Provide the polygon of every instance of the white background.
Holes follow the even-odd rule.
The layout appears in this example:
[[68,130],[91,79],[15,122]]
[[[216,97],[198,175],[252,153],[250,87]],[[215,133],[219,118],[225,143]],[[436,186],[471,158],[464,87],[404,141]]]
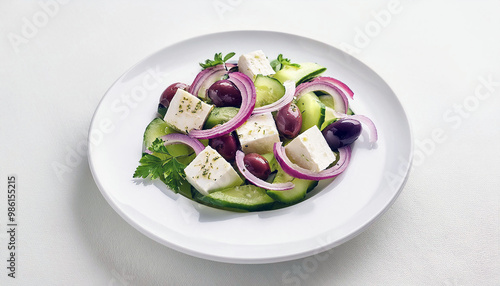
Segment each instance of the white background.
[[[0,1],[0,8],[0,225],[0,285],[281,285],[495,285],[500,285],[499,237],[500,89],[500,2],[496,1],[348,1],[272,1],[238,0],[176,1],[42,1]],[[97,188],[90,173],[86,156],[80,156],[63,172],[53,169],[56,164],[68,164],[67,157],[87,140],[87,131],[95,108],[108,87],[126,70],[143,58],[167,45],[199,35],[239,29],[273,30],[306,36],[345,49],[379,73],[396,92],[411,121],[415,142],[414,166],[404,190],[393,206],[362,234],[329,252],[327,260],[313,263],[308,258],[266,265],[235,265],[202,260],[169,249],[149,239],[127,224],[106,202]],[[15,279],[7,278],[6,179],[9,174],[18,175],[18,267]]]

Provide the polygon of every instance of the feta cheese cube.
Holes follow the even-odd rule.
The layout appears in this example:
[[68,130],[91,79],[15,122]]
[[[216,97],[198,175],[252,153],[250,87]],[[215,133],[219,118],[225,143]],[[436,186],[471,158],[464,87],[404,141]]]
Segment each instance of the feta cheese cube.
[[238,174],[228,162],[215,150],[208,145],[203,151],[199,153],[193,161],[184,169],[186,176],[186,180],[202,194],[207,195],[211,192],[225,188],[241,185],[243,181]]
[[206,104],[206,103],[184,90],[178,89],[171,101],[163,120],[179,131],[186,134],[191,130],[196,129],[202,129],[203,126],[208,116],[213,108],[213,105]]
[[270,112],[263,114],[253,115],[241,126],[236,130],[241,146],[243,153],[256,153],[263,154],[273,152],[273,146],[275,142],[280,142],[279,135],[274,119]]
[[270,75],[275,73],[268,60],[262,50],[258,50],[247,54],[241,55],[238,61],[238,67],[239,71],[243,73],[249,77],[250,77],[253,81],[258,74],[266,75]]
[[308,129],[298,136],[285,146],[286,153],[292,162],[304,168],[314,171],[320,171],[326,169],[329,165],[335,161],[336,157],[335,153],[333,153],[321,132],[315,124],[314,126]]

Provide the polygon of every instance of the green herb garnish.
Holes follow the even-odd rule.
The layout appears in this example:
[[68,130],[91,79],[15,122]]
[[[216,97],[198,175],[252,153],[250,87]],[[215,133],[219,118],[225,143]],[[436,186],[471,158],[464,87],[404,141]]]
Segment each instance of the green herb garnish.
[[279,54],[276,60],[271,61],[270,64],[274,71],[277,72],[286,66],[300,67],[300,65],[295,63],[291,63],[290,59],[284,58],[282,54]]
[[222,64],[224,64],[231,58],[236,54],[233,52],[231,52],[226,55],[227,56],[222,57],[222,53],[216,53],[214,56],[214,60],[210,60],[210,59],[205,60],[205,63],[199,63],[202,68],[204,69]]
[[[140,164],[136,169],[133,175],[133,178],[144,178],[159,179],[175,192],[191,198],[192,197],[191,190],[191,185],[187,182],[184,170],[187,167],[177,159],[188,155],[173,157],[168,151],[162,139],[157,138],[148,149],[154,154],[151,154],[144,153],[140,160]],[[162,158],[155,155],[155,154],[160,155]]]

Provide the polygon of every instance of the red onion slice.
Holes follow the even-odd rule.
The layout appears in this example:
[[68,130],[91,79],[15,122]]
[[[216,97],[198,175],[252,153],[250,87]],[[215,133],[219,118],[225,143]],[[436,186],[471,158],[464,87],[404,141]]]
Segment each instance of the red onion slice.
[[282,183],[269,183],[257,177],[245,168],[244,162],[244,158],[245,154],[241,151],[239,149],[236,153],[235,160],[238,168],[241,173],[248,181],[257,186],[269,190],[282,191],[292,189],[296,186],[292,182]]
[[285,149],[282,145],[280,141],[274,144],[274,154],[277,161],[283,170],[288,174],[292,176],[300,179],[313,180],[321,180],[333,178],[337,176],[343,172],[347,167],[351,157],[351,150],[350,146],[347,146],[339,148],[339,155],[340,157],[337,164],[325,170],[318,172],[314,172],[310,170],[305,169],[295,164],[290,161],[286,154]]
[[213,83],[221,79],[224,74],[227,74],[229,69],[237,65],[227,63],[224,65],[219,65],[202,70],[196,77],[190,87],[188,92],[195,96],[205,99],[207,98],[204,94],[200,97],[198,93],[209,88]]
[[314,81],[319,81],[317,80],[327,81],[335,85],[339,88],[343,90],[344,93],[348,95],[352,100],[354,96],[354,92],[344,83],[334,78],[328,77],[317,77],[312,80]]
[[265,106],[259,107],[254,109],[253,114],[261,114],[270,112],[278,110],[285,106],[293,100],[295,92],[295,83],[292,81],[287,81],[283,84],[285,88],[285,93],[281,98],[274,102]]
[[303,94],[315,91],[323,91],[327,93],[333,97],[335,110],[340,113],[347,113],[348,107],[348,101],[347,97],[343,91],[338,87],[334,84],[329,81],[325,80],[315,80],[311,82],[306,82],[299,85],[296,90],[295,95],[298,100]]
[[182,134],[174,133],[173,133],[165,135],[160,138],[165,141],[165,145],[169,145],[173,144],[182,143],[192,148],[196,154],[197,155],[202,151],[204,150],[205,146],[199,141],[186,135]]
[[229,73],[229,80],[240,90],[242,98],[241,106],[236,116],[223,124],[206,130],[192,130],[187,134],[193,138],[204,139],[209,139],[221,136],[230,133],[242,125],[250,116],[255,107],[256,95],[255,87],[252,80],[244,74],[239,72]]

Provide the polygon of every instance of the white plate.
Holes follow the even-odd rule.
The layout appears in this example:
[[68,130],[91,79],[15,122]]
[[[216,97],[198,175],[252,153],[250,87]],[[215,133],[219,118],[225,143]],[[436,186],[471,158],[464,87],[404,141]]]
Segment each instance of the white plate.
[[[130,69],[113,84],[101,101],[94,115],[89,131],[89,163],[96,183],[109,204],[130,224],[149,237],[171,248],[198,257],[218,261],[236,263],[270,263],[306,257],[334,247],[356,236],[378,217],[393,203],[406,181],[412,156],[412,140],[408,120],[402,107],[393,91],[374,71],[351,56],[331,46],[311,39],[284,33],[257,31],[236,31],[207,35],[187,40],[165,48],[148,57]],[[321,185],[308,200],[284,209],[253,213],[233,213],[204,206],[173,193],[160,183],[144,183],[131,178],[141,156],[142,137],[145,127],[154,118],[160,94],[167,85],[178,81],[190,84],[200,69],[198,63],[210,58],[217,52],[227,53],[233,51],[238,55],[260,49],[272,59],[281,53],[295,62],[316,62],[328,68],[325,74],[340,79],[353,89],[356,96],[351,105],[356,113],[369,116],[377,125],[380,140],[374,149],[369,150],[365,134],[354,144],[353,158],[347,170],[333,182]]]

